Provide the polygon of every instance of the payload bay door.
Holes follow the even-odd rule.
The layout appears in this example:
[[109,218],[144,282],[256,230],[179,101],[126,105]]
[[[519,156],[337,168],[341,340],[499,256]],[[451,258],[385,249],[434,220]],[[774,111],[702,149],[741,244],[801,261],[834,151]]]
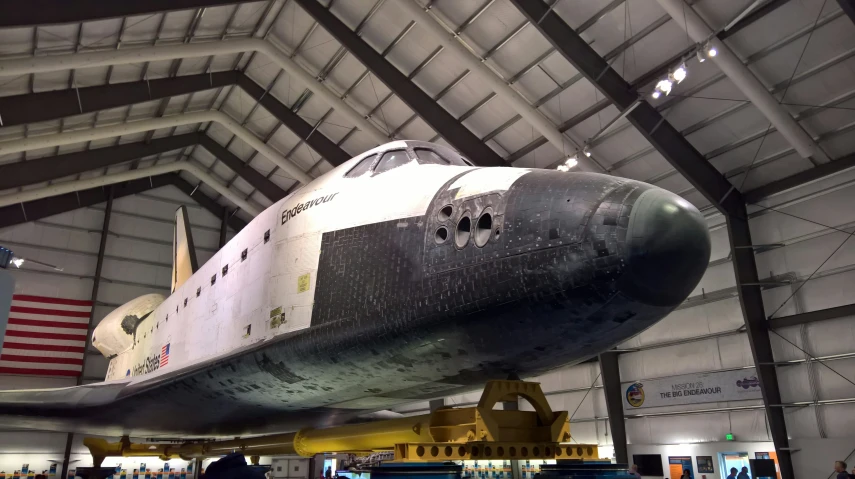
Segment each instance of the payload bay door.
[[315,287],[321,247],[322,234],[320,232],[302,235],[281,241],[276,245],[274,274],[271,278],[270,299],[270,329],[280,333],[296,331],[310,326],[315,293]]

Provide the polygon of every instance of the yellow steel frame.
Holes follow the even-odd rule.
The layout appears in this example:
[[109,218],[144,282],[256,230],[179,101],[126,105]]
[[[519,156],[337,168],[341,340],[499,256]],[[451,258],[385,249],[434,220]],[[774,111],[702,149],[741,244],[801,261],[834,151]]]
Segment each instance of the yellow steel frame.
[[[551,459],[556,458],[593,459],[598,457],[597,445],[567,444],[571,438],[567,411],[553,412],[538,383],[506,380],[494,380],[487,383],[477,406],[464,408],[441,408],[426,415],[321,429],[304,429],[294,433],[202,443],[168,444],[132,444],[126,436],[114,444],[98,438],[85,438],[84,443],[90,450],[97,466],[108,456],[138,457],[154,456],[166,459],[176,457],[186,458],[215,456],[237,451],[250,455],[298,454],[307,457],[326,452],[370,453],[375,451],[394,450],[396,461],[414,462],[467,459]],[[532,405],[533,411],[496,410],[495,406],[501,402],[520,399],[525,399]]]

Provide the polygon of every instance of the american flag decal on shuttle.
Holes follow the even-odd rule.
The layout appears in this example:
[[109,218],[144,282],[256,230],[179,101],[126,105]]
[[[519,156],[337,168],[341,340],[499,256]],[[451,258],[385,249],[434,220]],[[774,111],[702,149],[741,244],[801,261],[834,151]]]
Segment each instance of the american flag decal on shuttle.
[[0,374],[13,374],[59,376],[79,376],[82,369],[84,352],[87,341],[87,334],[92,305],[92,301],[15,294],[12,299],[7,328],[0,355]]
[[163,346],[161,350],[160,361],[160,367],[163,367],[167,365],[169,360],[170,347],[170,343],[169,343],[164,346]]

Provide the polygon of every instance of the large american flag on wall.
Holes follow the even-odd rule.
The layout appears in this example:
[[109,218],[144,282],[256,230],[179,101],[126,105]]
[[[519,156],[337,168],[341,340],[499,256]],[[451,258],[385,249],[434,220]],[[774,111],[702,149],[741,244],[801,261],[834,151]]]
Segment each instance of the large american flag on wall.
[[5,336],[0,353],[0,374],[44,375],[51,376],[79,376],[82,370],[84,353],[87,342],[88,326],[92,308],[91,301],[14,294]]

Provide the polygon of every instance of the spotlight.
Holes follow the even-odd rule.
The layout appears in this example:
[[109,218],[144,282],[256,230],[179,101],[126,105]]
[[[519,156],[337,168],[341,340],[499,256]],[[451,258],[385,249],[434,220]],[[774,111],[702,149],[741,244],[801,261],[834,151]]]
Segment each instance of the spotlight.
[[662,79],[664,80],[659,81],[656,86],[657,90],[658,90],[666,95],[666,96],[670,94],[673,85],[671,81],[667,79]]
[[573,156],[570,156],[566,159],[564,164],[568,169],[571,168],[575,167],[578,163],[577,159],[575,155],[571,155]]
[[587,145],[583,148],[583,152],[586,157],[591,157],[591,153],[589,148]]
[[11,263],[15,265],[17,268],[21,268],[22,264],[25,262],[25,258],[15,257],[11,260]]
[[661,93],[657,90],[656,90],[651,93],[652,98],[657,99],[661,97]]
[[707,59],[699,49],[696,53],[697,61],[698,59],[699,63],[702,63]]
[[569,172],[570,168],[567,166],[563,164],[556,167],[557,170],[563,172]]
[[708,57],[715,57],[717,54],[717,50],[714,46],[709,43],[707,43],[704,49],[705,52]]
[[669,79],[676,82],[678,84],[682,82],[687,76],[687,70],[684,63],[677,68],[669,75]]

